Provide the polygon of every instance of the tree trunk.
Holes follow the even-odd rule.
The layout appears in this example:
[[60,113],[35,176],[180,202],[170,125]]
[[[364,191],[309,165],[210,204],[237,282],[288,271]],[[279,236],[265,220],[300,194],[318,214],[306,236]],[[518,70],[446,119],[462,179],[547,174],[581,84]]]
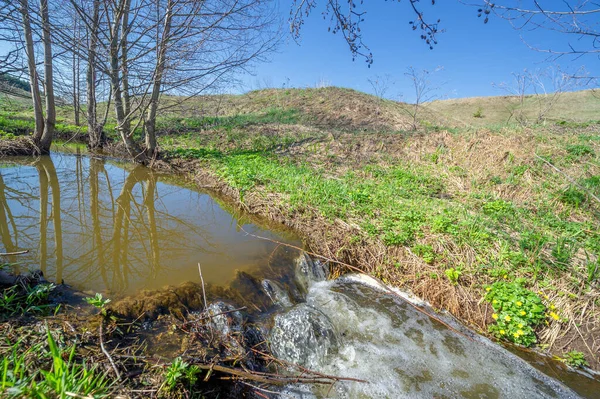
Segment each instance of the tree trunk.
[[[72,74],[73,96],[73,101],[74,121],[76,126],[80,126],[80,107],[79,76],[80,64],[79,59],[80,59],[78,51],[73,51],[72,56]],[[73,37],[74,41],[73,46],[74,48],[78,48],[80,44],[80,40],[77,19],[73,17]]]
[[169,44],[172,16],[173,1],[169,0],[167,4],[162,38],[159,43],[158,56],[155,69],[153,87],[148,111],[145,122],[145,140],[146,152],[148,156],[152,156],[156,150],[156,117],[160,93],[162,81],[166,63],[166,56]]
[[28,0],[20,0],[20,10],[22,17],[22,25],[25,41],[25,49],[27,57],[28,68],[32,97],[34,111],[35,125],[35,130],[33,136],[34,142],[38,145],[42,137],[44,129],[44,117],[42,108],[42,104],[38,81],[38,76],[36,66],[35,54],[30,19]]
[[121,51],[121,65],[122,73],[121,78],[124,112],[126,116],[124,123],[127,125],[126,128],[129,132],[131,129],[131,121],[130,117],[131,107],[130,91],[128,75],[129,71],[128,66],[128,36],[130,27],[129,26],[129,11],[131,3],[131,0],[124,0],[123,15],[121,29],[121,39],[120,43]]
[[110,34],[111,36],[109,52],[110,54],[110,74],[111,84],[117,121],[117,128],[130,156],[139,162],[144,162],[145,158],[144,155],[133,138],[130,129],[130,116],[125,111],[121,82],[120,54],[119,37],[119,33],[121,25],[121,20],[124,11],[123,7],[128,4],[128,0],[123,0],[120,4],[121,9],[116,14],[112,25]]
[[98,121],[96,95],[96,63],[98,39],[100,0],[94,0],[93,5],[93,12],[89,37],[88,59],[86,80],[87,86],[87,105],[88,135],[89,139],[88,146],[91,150],[97,150],[102,148],[106,140],[103,130],[103,126]]
[[56,117],[55,102],[53,86],[53,63],[50,25],[48,13],[48,0],[40,0],[40,5],[42,20],[42,39],[44,47],[44,76],[45,92],[46,114],[43,133],[38,145],[42,153],[49,153],[55,127]]

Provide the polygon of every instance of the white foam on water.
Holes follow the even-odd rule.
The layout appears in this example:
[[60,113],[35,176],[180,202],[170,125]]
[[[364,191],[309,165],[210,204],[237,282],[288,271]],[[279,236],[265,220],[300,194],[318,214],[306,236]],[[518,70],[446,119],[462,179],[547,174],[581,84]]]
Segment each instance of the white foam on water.
[[333,390],[303,386],[288,387],[283,397],[312,397],[311,393],[319,397],[350,398],[417,398],[421,397],[508,398],[573,398],[578,397],[572,391],[538,372],[526,363],[500,347],[483,338],[470,339],[466,336],[451,330],[381,289],[381,283],[373,279],[361,277],[345,277],[339,280],[318,282],[311,285],[307,297],[307,304],[321,311],[329,318],[339,337],[339,347],[337,351],[324,357],[311,357],[306,367],[332,375],[365,380],[369,383],[349,382],[338,383]]

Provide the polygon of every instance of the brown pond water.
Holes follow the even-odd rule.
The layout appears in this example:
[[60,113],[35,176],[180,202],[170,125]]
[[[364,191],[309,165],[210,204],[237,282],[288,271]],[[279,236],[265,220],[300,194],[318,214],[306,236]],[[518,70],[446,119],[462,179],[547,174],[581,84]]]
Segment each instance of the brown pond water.
[[55,153],[38,158],[11,158],[0,161],[0,253],[28,250],[28,254],[10,257],[9,262],[17,264],[16,269],[41,269],[49,281],[66,283],[82,291],[106,292],[118,296],[134,293],[141,289],[155,289],[188,281],[199,281],[198,262],[201,266],[205,282],[216,285],[227,285],[233,278],[237,270],[252,272],[268,266],[268,261],[277,244],[250,236],[240,229],[265,237],[299,244],[297,240],[279,227],[281,234],[274,233],[275,225],[266,230],[250,223],[248,219],[227,209],[210,195],[184,186],[184,182],[156,173],[145,167],[119,163],[100,158]]

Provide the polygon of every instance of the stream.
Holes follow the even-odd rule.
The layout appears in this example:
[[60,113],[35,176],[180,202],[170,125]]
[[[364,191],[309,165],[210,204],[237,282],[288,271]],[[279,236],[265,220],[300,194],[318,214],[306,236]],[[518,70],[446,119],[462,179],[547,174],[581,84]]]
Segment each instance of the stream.
[[299,239],[284,228],[243,214],[216,196],[197,190],[178,177],[154,172],[147,168],[100,158],[69,154],[54,153],[40,158],[11,158],[0,160],[0,252],[30,251],[9,259],[15,272],[39,269],[50,282],[65,283],[85,293],[99,292],[108,297],[117,299],[188,282],[200,283],[201,276],[209,287],[221,287],[238,292],[239,302],[221,306],[253,305],[247,316],[263,330],[274,356],[326,374],[361,379],[369,382],[339,382],[331,389],[298,384],[282,388],[276,397],[284,398],[431,398],[555,398],[600,397],[600,380],[592,375],[567,370],[562,364],[545,357],[513,348],[507,349],[471,331],[444,313],[437,313],[417,299],[384,286],[376,280],[363,275],[346,275],[333,280],[328,279],[327,265],[312,259],[301,251],[278,244],[285,243],[301,246]]

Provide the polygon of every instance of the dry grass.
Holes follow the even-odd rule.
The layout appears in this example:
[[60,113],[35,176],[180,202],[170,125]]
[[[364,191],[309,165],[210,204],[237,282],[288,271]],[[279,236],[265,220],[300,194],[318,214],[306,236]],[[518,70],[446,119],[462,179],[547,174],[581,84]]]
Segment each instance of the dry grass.
[[[464,126],[481,127],[493,125],[504,125],[508,123],[517,124],[516,118],[521,114],[528,122],[536,122],[541,111],[554,101],[550,97],[538,96],[526,96],[522,107],[518,97],[512,96],[497,96],[495,97],[476,97],[472,98],[434,101],[426,105],[427,108],[445,118],[449,123],[445,126]],[[597,92],[589,90],[574,92],[568,92],[560,94],[545,116],[544,120],[553,121],[586,122],[597,119],[600,111],[600,97]],[[475,117],[479,109],[482,117]]]

